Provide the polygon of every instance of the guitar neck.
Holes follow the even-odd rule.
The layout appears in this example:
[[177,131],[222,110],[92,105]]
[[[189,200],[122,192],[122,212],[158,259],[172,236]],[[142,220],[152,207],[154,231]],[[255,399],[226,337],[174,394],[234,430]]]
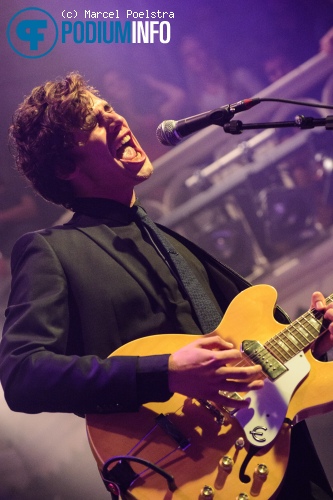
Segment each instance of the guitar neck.
[[[328,330],[329,321],[323,318],[324,313],[315,309],[311,309],[305,313],[265,343],[265,348],[269,351],[282,363],[288,361],[300,352],[305,350],[320,336]],[[333,302],[333,294],[326,298],[326,303],[329,304]]]

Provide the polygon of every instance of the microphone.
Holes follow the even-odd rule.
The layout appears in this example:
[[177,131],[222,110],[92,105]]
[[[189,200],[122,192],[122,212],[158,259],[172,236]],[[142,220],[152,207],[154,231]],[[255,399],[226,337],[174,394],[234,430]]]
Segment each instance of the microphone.
[[162,122],[158,127],[156,131],[156,135],[159,142],[167,146],[173,146],[177,144],[185,137],[211,125],[217,125],[222,126],[230,121],[236,113],[250,109],[261,102],[261,98],[249,98],[212,110],[205,112],[183,119],[177,121],[173,120],[167,120]]

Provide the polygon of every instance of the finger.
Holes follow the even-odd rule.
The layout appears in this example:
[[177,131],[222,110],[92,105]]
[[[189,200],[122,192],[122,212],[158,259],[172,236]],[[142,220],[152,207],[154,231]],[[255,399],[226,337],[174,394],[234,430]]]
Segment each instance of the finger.
[[[209,358],[209,362],[212,368],[218,373],[220,369],[224,368],[228,372],[232,367],[240,365],[237,369],[241,368],[243,369],[246,367],[239,364],[242,362],[243,357],[240,351],[236,349],[232,348],[227,348],[229,349],[223,348],[225,349],[215,350],[210,352]],[[254,365],[249,365],[250,368]],[[224,372],[220,372],[221,373],[225,373]]]
[[220,375],[226,379],[237,379],[241,380],[252,379],[256,378],[257,379],[261,377],[263,373],[260,365],[253,365],[255,366],[242,367],[232,366],[222,367],[216,372]]
[[227,380],[223,383],[220,384],[220,388],[219,391],[226,391],[229,393],[237,392],[238,393],[242,393],[247,392],[251,390],[256,390],[261,389],[264,385],[264,380],[260,379],[261,380],[256,380],[244,382],[236,380]]
[[331,305],[327,307],[326,312],[325,310],[324,318],[330,321],[333,321],[333,306],[331,303]]
[[207,349],[222,349],[220,350],[226,349],[230,349],[234,347],[232,343],[226,341],[219,336],[215,334],[211,335],[212,334],[208,334],[193,342],[199,347],[201,347]]
[[248,392],[251,390],[258,390],[262,388],[264,384],[264,381],[256,381],[255,384],[244,385],[240,384],[236,384],[233,390],[232,385],[228,385],[228,391],[219,390],[217,395],[213,398],[211,398],[217,405],[221,407],[232,408],[238,409],[246,407],[249,405],[250,400],[245,397],[241,397],[241,399],[238,399],[229,395],[232,393]]
[[326,305],[326,301],[324,295],[319,291],[317,291],[312,294],[311,303],[311,308],[315,308],[317,310],[321,310],[325,309]]

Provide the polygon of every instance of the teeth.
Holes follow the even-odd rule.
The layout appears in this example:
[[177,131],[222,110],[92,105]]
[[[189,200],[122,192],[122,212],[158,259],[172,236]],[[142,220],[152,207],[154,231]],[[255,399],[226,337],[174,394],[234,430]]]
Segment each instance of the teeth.
[[118,159],[121,159],[125,161],[132,161],[136,160],[137,161],[141,159],[142,157],[141,152],[137,151],[131,139],[131,135],[127,134],[121,139],[119,144],[116,149]]
[[123,145],[130,141],[130,136],[128,133],[121,141],[121,145]]

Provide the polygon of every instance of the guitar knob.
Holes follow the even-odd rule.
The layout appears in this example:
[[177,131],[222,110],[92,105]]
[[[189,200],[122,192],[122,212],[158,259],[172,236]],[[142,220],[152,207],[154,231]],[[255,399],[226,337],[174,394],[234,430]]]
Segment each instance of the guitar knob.
[[245,445],[245,439],[242,437],[240,437],[236,440],[235,445],[237,449],[242,449]]
[[268,467],[264,464],[258,464],[255,470],[255,473],[263,480],[267,478],[269,471]]
[[240,493],[237,498],[236,500],[249,500],[249,498],[247,494],[245,493]]
[[234,462],[232,458],[228,456],[224,456],[219,462],[219,466],[224,470],[230,472],[234,464]]
[[207,500],[210,500],[214,498],[214,490],[212,487],[205,485],[202,489],[200,494],[200,498]]
[[268,475],[269,471],[268,467],[264,464],[262,463],[257,465],[254,472],[254,480],[252,484],[251,493],[251,495],[255,496],[255,497],[259,495],[266,480]]

